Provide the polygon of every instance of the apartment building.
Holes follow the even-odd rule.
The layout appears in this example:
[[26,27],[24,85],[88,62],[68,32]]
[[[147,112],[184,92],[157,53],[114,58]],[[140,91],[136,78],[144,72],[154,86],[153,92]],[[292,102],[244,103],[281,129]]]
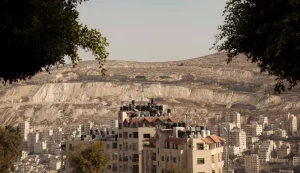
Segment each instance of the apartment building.
[[41,141],[47,141],[51,139],[49,138],[52,138],[53,133],[53,129],[45,129],[41,132],[40,139],[41,137]]
[[241,115],[237,112],[231,111],[233,112],[229,112],[225,114],[225,120],[226,122],[230,122],[234,124],[239,128],[241,128]]
[[297,117],[295,115],[291,114],[289,118],[289,122],[288,120],[289,126],[288,130],[289,134],[290,134],[294,135],[297,131]]
[[274,131],[274,138],[276,139],[280,139],[288,137],[287,136],[287,131],[286,130],[278,129]]
[[39,140],[39,133],[37,132],[30,132],[28,135],[27,146],[29,151],[32,152],[34,151],[34,144],[38,142]]
[[264,131],[268,126],[268,117],[263,117],[265,116],[261,115],[257,118],[258,124],[259,122],[260,126],[261,124]]
[[247,136],[256,137],[261,136],[263,129],[262,130],[262,125],[261,125],[256,122],[251,123],[253,124],[248,124],[246,127],[245,131]]
[[259,156],[256,154],[253,154],[245,156],[245,172],[248,173],[259,173]]
[[241,152],[245,151],[247,149],[246,142],[246,135],[245,131],[242,130],[238,128],[236,128],[232,129],[229,133],[229,145],[239,147]]
[[289,143],[285,143],[283,144],[279,147],[276,149],[278,159],[279,158],[284,158],[290,154],[291,152],[291,147]]
[[229,137],[229,133],[234,127],[238,127],[234,124],[229,122],[226,122],[219,124],[220,134],[221,137],[227,139],[227,141]]
[[24,141],[27,141],[29,132],[30,132],[30,125],[28,121],[25,121],[20,123],[19,122],[18,127],[20,131],[20,133]]
[[194,173],[203,173],[222,172],[223,165],[222,156],[223,148],[221,144],[224,139],[214,135],[210,135],[209,136],[210,132],[203,129],[205,128],[200,126],[188,129],[184,127],[173,127],[169,127],[158,129],[154,137],[144,141],[144,148],[142,154],[143,159],[142,163],[143,167],[142,173],[162,172],[165,173],[171,166],[175,166],[178,170],[182,170],[186,169]]

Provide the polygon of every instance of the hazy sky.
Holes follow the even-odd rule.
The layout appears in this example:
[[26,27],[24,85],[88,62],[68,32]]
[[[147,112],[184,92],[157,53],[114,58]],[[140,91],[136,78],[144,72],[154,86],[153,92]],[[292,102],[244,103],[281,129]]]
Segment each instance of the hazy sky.
[[[100,29],[101,33],[107,38],[110,44],[108,50],[110,54],[109,59],[116,60],[153,61],[166,61],[188,59],[210,54],[209,48],[211,47],[214,41],[214,36],[217,32],[217,26],[223,23],[222,11],[223,11],[226,0],[91,0],[84,3],[79,7],[80,17],[80,21],[90,27]],[[94,58],[91,54],[87,54],[83,51],[79,52],[83,60],[89,60]]]

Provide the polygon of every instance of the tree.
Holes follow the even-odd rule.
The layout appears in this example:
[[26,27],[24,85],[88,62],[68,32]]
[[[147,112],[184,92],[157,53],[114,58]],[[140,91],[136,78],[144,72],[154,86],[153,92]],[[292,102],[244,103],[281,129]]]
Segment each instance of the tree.
[[70,163],[70,164],[76,173],[102,173],[106,170],[110,157],[108,153],[104,152],[104,143],[102,142],[96,142],[86,147],[82,144],[78,145],[73,149],[75,150],[70,150],[67,154],[67,158]]
[[9,126],[4,128],[2,127],[0,127],[0,172],[3,173],[9,173],[14,170],[14,163],[19,160],[21,154],[22,148],[22,138],[19,132],[15,129]]
[[87,26],[80,23],[78,18],[79,14],[76,8],[78,5],[87,0],[2,0],[0,3],[0,39],[2,56],[0,66],[0,80],[5,83],[8,82],[15,82],[19,80],[24,80],[43,70],[50,72],[51,67],[65,64],[64,58],[66,57],[70,59],[74,66],[80,59],[77,52],[79,48],[92,52],[98,62],[100,67],[104,73],[103,63],[106,59],[108,55],[106,48],[108,44],[105,37],[102,37],[101,33],[95,29],[89,29]]
[[174,165],[172,165],[169,167],[170,168],[166,170],[166,173],[190,173],[192,172],[188,169],[181,170],[181,171],[177,169]]
[[266,72],[277,77],[277,83],[275,86],[274,90],[277,94],[285,90],[286,81],[290,89],[296,86],[300,79],[300,24],[300,2],[297,0],[270,0],[266,1],[258,0],[228,0],[223,15],[226,18],[223,25],[219,26],[220,33],[216,35],[216,40],[213,46],[217,51],[221,52],[226,51],[228,56],[227,63],[231,62],[236,55],[243,54],[253,63],[257,63],[262,72]]

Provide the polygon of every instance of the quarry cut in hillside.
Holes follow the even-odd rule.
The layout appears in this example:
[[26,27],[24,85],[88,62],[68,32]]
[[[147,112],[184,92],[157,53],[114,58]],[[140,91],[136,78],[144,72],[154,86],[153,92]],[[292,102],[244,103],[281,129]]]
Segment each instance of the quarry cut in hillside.
[[245,57],[241,56],[236,57],[232,64],[226,65],[226,54],[215,54],[207,56],[183,61],[148,63],[140,62],[110,61],[106,62],[107,75],[102,77],[95,61],[82,62],[75,69],[69,65],[51,70],[51,74],[42,72],[29,80],[6,86],[0,87],[0,124],[15,124],[26,119],[33,124],[56,126],[56,125],[65,126],[71,123],[79,123],[83,121],[92,120],[98,123],[105,123],[110,119],[116,117],[120,105],[126,104],[132,100],[147,102],[151,98],[157,98],[157,101],[173,109],[173,116],[183,117],[188,112],[195,121],[204,122],[205,118],[212,116],[216,113],[232,110],[237,110],[249,114],[280,114],[286,111],[297,113],[300,109],[299,89],[279,95],[273,95],[272,90],[275,82],[273,77],[260,73],[256,66],[247,62]]

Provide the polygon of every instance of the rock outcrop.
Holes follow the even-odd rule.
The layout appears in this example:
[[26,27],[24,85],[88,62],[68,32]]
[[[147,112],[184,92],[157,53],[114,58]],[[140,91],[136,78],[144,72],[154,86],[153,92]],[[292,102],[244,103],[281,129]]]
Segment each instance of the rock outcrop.
[[293,92],[287,92],[279,96],[271,94],[275,79],[265,74],[260,74],[256,66],[247,62],[245,57],[241,56],[236,57],[232,63],[227,66],[225,54],[215,54],[209,56],[182,61],[155,63],[129,62],[123,61],[107,61],[106,66],[108,71],[106,76],[102,76],[96,62],[92,61],[83,62],[74,68],[69,65],[52,69],[51,74],[41,73],[26,81],[0,88],[0,124],[15,124],[26,119],[33,124],[48,125],[59,125],[64,126],[71,123],[78,123],[89,120],[103,123],[116,116],[116,112],[121,104],[125,104],[133,99],[139,101],[146,102],[150,98],[156,98],[165,105],[172,108],[175,115],[184,117],[187,112],[197,121],[201,121],[217,112],[227,111],[231,109],[235,109],[252,114],[268,113],[279,114],[285,111],[299,112],[300,108],[299,96],[297,87]]

